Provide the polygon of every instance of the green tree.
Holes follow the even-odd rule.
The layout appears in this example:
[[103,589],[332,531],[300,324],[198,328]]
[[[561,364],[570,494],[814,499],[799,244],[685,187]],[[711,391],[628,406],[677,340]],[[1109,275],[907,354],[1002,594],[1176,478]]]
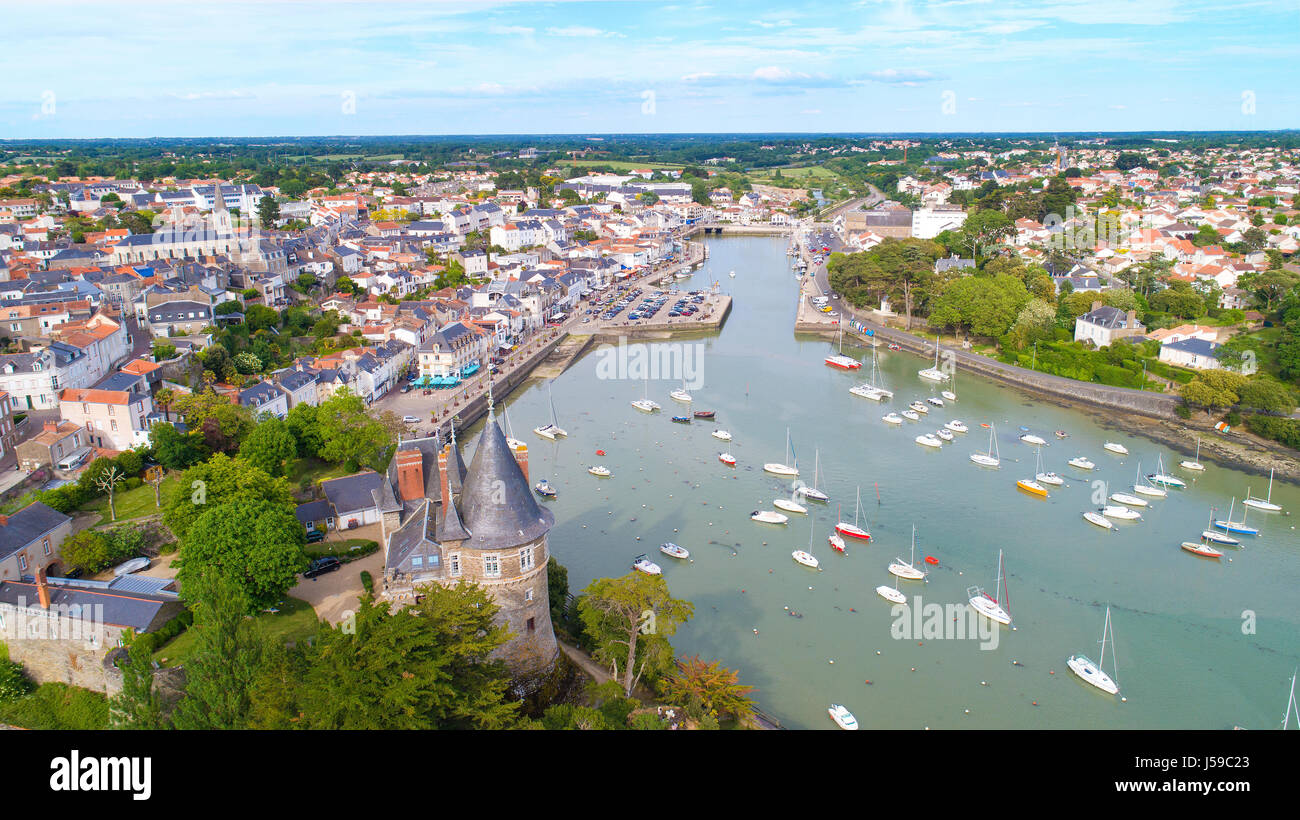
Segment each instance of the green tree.
[[220,572],[209,570],[192,576],[182,585],[183,594],[193,602],[194,622],[189,630],[195,637],[195,646],[185,662],[186,680],[185,695],[178,703],[171,717],[177,729],[246,729],[250,708],[250,691],[260,667],[265,642],[257,620],[245,617],[251,605],[241,586]]
[[152,643],[145,641],[133,641],[128,648],[126,657],[118,659],[117,664],[123,675],[122,690],[109,701],[111,725],[116,729],[155,730],[169,728],[170,722],[164,714],[160,697],[154,686],[154,673],[151,649]]
[[297,443],[286,422],[278,418],[272,416],[261,420],[245,439],[239,450],[239,456],[253,466],[261,469],[271,476],[280,476],[285,474],[287,463],[297,455]]
[[693,614],[693,607],[689,602],[672,598],[662,576],[650,576],[635,571],[618,578],[595,579],[577,601],[578,611],[586,632],[595,645],[594,658],[611,668],[616,678],[621,678],[625,694],[630,695],[637,682],[644,676],[651,681],[672,667],[672,650],[667,638]]
[[1260,376],[1247,382],[1237,391],[1239,402],[1243,407],[1255,409],[1269,413],[1288,415],[1295,410],[1295,398],[1290,388],[1275,379]]
[[194,466],[184,472],[166,504],[163,521],[174,534],[183,539],[196,520],[213,505],[232,504],[249,504],[260,501],[266,501],[288,511],[291,515],[296,506],[291,488],[285,479],[274,477],[241,459],[233,459],[223,454],[216,454],[208,461]]
[[195,520],[182,540],[179,577],[182,589],[215,573],[235,583],[251,604],[262,606],[276,603],[297,580],[297,574],[306,569],[308,562],[304,551],[305,531],[290,507],[264,500],[209,505]]
[[273,227],[280,217],[280,210],[278,202],[272,196],[266,195],[259,200],[257,207],[257,214],[259,223],[263,227]]
[[739,683],[739,672],[723,667],[718,661],[704,661],[697,655],[677,660],[677,670],[660,681],[660,692],[670,702],[685,703],[692,698],[698,699],[707,713],[715,718],[730,716],[742,720],[753,714],[754,703],[750,696],[755,688]]
[[347,465],[351,468],[360,465],[380,471],[385,467],[395,441],[395,426],[391,420],[377,419],[370,415],[363,399],[346,388],[341,388],[329,399],[319,405],[316,412],[316,425],[320,438],[319,457],[327,461]]
[[156,422],[150,426],[150,439],[155,457],[162,466],[169,470],[182,470],[203,460],[208,452],[199,433],[180,433],[173,424],[165,422]]
[[201,432],[205,443],[214,452],[227,452],[236,450],[243,439],[252,430],[253,424],[250,411],[209,389],[176,398],[175,408],[190,430]]

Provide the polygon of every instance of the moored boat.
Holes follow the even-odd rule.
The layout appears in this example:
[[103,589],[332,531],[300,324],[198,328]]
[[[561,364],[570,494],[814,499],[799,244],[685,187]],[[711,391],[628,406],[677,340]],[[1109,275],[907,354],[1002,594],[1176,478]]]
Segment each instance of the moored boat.
[[660,545],[660,551],[665,554],[678,559],[685,559],[689,558],[689,551],[682,547],[672,542],[667,542]]
[[1128,455],[1129,453],[1128,449],[1123,445],[1118,443],[1108,441],[1103,445],[1103,449],[1116,454],[1124,455]]
[[662,571],[660,567],[649,559],[647,555],[643,553],[635,557],[632,565],[633,569],[640,571],[646,574],[654,576],[661,575]]
[[1084,519],[1097,526],[1106,529],[1113,529],[1113,523],[1101,514],[1091,511],[1085,511],[1083,514]]
[[1016,482],[1017,489],[1044,498],[1048,498],[1048,489],[1034,480],[1028,479],[1021,479]]
[[1223,552],[1203,542],[1197,542],[1185,541],[1181,543],[1181,548],[1196,555],[1209,558],[1218,559],[1223,556]]
[[557,494],[556,490],[552,487],[547,480],[543,478],[538,484],[534,486],[534,491],[540,496],[546,498],[554,498]]
[[729,466],[736,466],[736,460],[734,456],[729,453],[719,453],[719,460],[723,463]]
[[732,441],[732,436],[727,430],[714,430],[711,434],[713,437],[723,441]]
[[945,423],[944,427],[949,430],[956,433],[966,433],[970,429],[960,420],[952,420]]
[[715,418],[716,414],[716,411],[710,410],[697,410],[692,413],[694,418],[711,420]]
[[785,499],[775,499],[772,504],[779,509],[798,514],[807,514],[807,509],[798,503]]
[[1106,505],[1101,509],[1101,514],[1109,518],[1120,520],[1133,520],[1140,519],[1141,515],[1136,511],[1124,506],[1116,505]]
[[942,447],[942,441],[934,435],[927,433],[915,437],[916,444],[917,443],[927,447],[938,448]]
[[588,472],[593,475],[599,477],[608,477],[611,475],[611,471],[607,468],[600,465],[589,467]]
[[1083,456],[1078,456],[1069,460],[1068,464],[1077,468],[1087,470],[1095,469],[1095,463]]
[[819,568],[819,562],[817,558],[810,553],[804,550],[796,550],[792,552],[792,556],[795,561],[811,568]]
[[782,514],[767,510],[761,511],[755,510],[751,515],[751,520],[761,523],[778,524],[785,524],[789,521],[788,517]]
[[857,730],[859,727],[857,720],[849,710],[843,706],[838,704],[832,704],[828,710],[831,717],[840,728],[846,730]]
[[902,424],[903,418],[898,414],[892,412],[882,416],[882,419],[885,423],[899,425],[897,424]]

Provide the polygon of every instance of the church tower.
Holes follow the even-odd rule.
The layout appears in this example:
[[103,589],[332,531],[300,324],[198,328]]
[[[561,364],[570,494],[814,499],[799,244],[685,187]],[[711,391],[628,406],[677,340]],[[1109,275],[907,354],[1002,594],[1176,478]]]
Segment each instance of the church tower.
[[233,231],[231,216],[225,202],[222,190],[222,185],[219,180],[214,186],[214,190],[212,214],[212,226],[215,233],[219,236],[230,235]]

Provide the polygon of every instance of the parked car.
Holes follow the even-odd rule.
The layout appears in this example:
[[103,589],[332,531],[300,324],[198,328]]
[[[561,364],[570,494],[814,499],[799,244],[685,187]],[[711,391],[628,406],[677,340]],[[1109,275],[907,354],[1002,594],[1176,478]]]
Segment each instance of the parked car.
[[416,424],[420,422],[420,420],[418,417],[411,415],[405,415],[402,419],[404,423],[411,424]]
[[408,393],[412,388],[412,384],[408,383],[403,385],[400,391],[402,393]]
[[315,578],[326,573],[334,571],[340,568],[342,563],[338,558],[331,556],[327,556],[313,559],[308,569],[304,574],[304,578]]
[[312,530],[307,532],[306,537],[306,543],[318,543],[322,541],[326,538],[326,533],[319,530]]

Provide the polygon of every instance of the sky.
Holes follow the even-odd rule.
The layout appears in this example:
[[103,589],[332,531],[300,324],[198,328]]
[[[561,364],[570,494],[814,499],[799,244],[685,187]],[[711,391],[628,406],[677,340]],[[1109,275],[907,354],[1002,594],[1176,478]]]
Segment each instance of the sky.
[[1300,128],[1300,85],[1294,81],[1300,4],[1293,0],[896,0],[699,2],[474,0],[355,2],[292,0],[281,2],[25,1],[0,3],[7,24],[0,54],[0,139],[49,138],[461,134],[761,132],[988,132],[1013,131],[1268,130]]

